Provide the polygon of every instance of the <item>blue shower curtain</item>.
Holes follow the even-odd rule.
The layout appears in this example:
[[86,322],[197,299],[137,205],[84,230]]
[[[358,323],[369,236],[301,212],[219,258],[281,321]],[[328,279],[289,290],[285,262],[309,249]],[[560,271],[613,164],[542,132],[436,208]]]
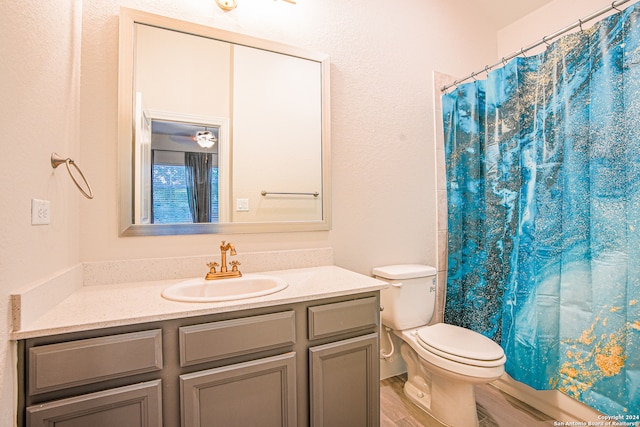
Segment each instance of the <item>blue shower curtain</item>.
[[560,38],[539,55],[517,58],[489,74],[486,80],[461,85],[443,97],[448,203],[448,271],[445,321],[475,330],[499,342],[507,355],[506,371],[514,378],[538,389],[557,389],[609,415],[640,415],[640,6],[634,5],[597,23],[589,29]]

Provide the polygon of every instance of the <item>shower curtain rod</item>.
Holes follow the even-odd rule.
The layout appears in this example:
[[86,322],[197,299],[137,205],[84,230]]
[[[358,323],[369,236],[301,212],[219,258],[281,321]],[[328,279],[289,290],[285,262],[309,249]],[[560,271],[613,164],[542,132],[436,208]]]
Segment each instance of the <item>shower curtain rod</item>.
[[541,40],[521,49],[502,59],[494,64],[485,66],[482,70],[474,72],[463,78],[456,80],[452,83],[441,88],[441,92],[445,92],[449,89],[465,81],[473,78],[475,81],[475,77],[483,72],[488,74],[490,70],[501,64],[504,65],[510,60],[520,55],[526,56],[524,53],[543,44],[549,44],[549,41],[554,39],[567,32],[579,27],[582,29],[583,24],[596,18],[612,10],[616,10],[621,11],[617,7],[630,1],[631,0],[619,0],[617,1],[613,1],[609,6],[602,9],[564,28],[542,38]]

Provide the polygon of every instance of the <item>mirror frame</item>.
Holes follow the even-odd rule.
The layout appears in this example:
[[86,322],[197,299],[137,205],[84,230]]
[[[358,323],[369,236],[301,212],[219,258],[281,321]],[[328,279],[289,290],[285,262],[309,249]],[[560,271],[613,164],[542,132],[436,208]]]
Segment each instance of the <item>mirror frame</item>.
[[[119,25],[119,70],[118,93],[118,161],[119,231],[120,236],[182,235],[191,234],[292,232],[309,231],[325,231],[331,229],[331,181],[330,112],[330,82],[329,78],[330,64],[328,55],[280,43],[154,14],[132,9],[121,7]],[[135,194],[133,189],[134,147],[133,93],[134,89],[134,24],[143,24],[246,46],[314,61],[321,64],[321,118],[322,206],[322,220],[232,223],[150,224],[135,224],[133,207]]]

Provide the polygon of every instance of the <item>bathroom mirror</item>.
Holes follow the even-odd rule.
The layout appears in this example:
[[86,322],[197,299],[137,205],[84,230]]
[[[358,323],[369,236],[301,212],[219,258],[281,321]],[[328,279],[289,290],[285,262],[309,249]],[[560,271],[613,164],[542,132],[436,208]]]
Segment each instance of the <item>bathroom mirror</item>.
[[120,206],[120,234],[125,236],[218,233],[250,233],[328,230],[330,226],[330,142],[329,63],[327,55],[240,34],[121,7],[119,50],[119,139],[118,154]]

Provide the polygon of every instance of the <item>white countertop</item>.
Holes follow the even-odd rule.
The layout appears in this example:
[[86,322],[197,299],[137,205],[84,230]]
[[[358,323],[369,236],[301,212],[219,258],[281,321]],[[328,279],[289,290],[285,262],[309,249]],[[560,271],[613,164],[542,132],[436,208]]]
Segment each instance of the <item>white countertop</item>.
[[185,279],[84,286],[74,292],[67,298],[30,323],[11,333],[11,339],[15,340],[117,326],[257,308],[381,290],[389,285],[385,282],[335,266],[322,266],[307,268],[262,272],[260,273],[279,277],[287,281],[289,287],[276,293],[254,298],[231,301],[211,303],[178,302],[164,299],[160,294],[164,288]]

